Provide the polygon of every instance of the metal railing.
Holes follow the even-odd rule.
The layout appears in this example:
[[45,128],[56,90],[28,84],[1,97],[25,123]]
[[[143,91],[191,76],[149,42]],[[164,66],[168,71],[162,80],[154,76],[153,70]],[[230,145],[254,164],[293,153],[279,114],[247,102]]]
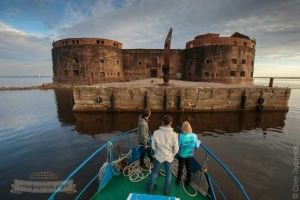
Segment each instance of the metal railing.
[[[49,200],[54,200],[54,198],[56,195],[75,174],[89,161],[97,154],[102,150],[104,149],[110,144],[124,136],[128,135],[133,132],[137,130],[137,128],[135,128],[120,135],[116,137],[109,141],[98,149],[91,155],[79,166],[74,170],[73,171],[63,182],[54,192],[48,199]],[[77,196],[75,199],[78,199],[88,187],[97,177],[100,172],[95,176],[91,180],[85,187]],[[130,149],[130,144],[129,137],[128,138],[128,146]]]
[[[212,153],[204,144],[200,143],[200,146],[206,151],[205,160],[205,165],[207,165],[208,155],[208,154],[222,167],[235,183],[238,187],[242,193],[245,199],[248,200],[249,200],[249,198],[241,183],[240,183],[228,168]],[[223,199],[226,199],[225,195],[223,194],[218,186],[211,176],[208,174],[207,174],[210,179],[220,193]],[[175,129],[176,131],[176,128],[181,130],[181,127],[177,126]]]

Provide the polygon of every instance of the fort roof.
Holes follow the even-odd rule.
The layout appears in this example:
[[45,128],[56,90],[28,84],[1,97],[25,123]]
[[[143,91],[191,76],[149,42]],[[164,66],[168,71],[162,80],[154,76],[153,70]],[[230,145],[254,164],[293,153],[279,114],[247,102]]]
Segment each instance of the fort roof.
[[235,32],[231,37],[241,38],[245,39],[249,39],[249,40],[251,39],[247,36],[237,32]]

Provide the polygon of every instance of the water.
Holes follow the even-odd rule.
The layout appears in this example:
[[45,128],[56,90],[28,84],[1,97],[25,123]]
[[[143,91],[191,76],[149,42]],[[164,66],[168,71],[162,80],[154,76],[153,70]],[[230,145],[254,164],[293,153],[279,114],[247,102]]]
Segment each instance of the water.
[[38,77],[0,77],[0,88],[3,87],[21,87],[32,86],[36,86],[41,85],[45,83],[52,83],[52,77],[40,77],[36,76]]
[[[108,140],[122,132],[136,127],[139,113],[121,113],[117,114],[101,113],[72,113],[72,90],[60,89],[58,90],[44,90],[0,91],[0,199],[47,199],[49,194],[34,194],[28,193],[16,194],[10,193],[14,179],[28,180],[30,174],[37,172],[52,172],[57,174],[61,181],[92,153]],[[299,122],[300,116],[300,89],[292,89],[289,105],[290,109],[288,112],[265,112],[261,113],[249,112],[203,113],[195,114],[171,114],[174,120],[173,124],[179,124],[188,119],[199,138],[210,150],[216,154],[241,182],[251,199],[292,199],[293,175],[293,147],[300,144]],[[211,158],[208,162],[208,171],[229,199],[241,199],[241,195],[230,179]],[[104,151],[89,163],[73,178],[76,190],[80,191],[106,160],[106,152]],[[300,79],[289,79],[279,80],[275,79],[273,84],[284,87],[300,88]],[[0,83],[8,82],[12,86],[28,86],[27,83],[33,83],[29,78],[22,84],[23,78],[4,78],[0,78]],[[150,119],[150,130],[155,130],[161,123],[163,113],[154,113]],[[96,180],[84,194],[82,199],[88,199],[98,189]],[[74,194],[59,194],[57,199],[74,199]],[[268,79],[259,78],[254,81],[260,85],[268,85]],[[202,163],[204,156],[202,150],[196,152],[195,157]]]

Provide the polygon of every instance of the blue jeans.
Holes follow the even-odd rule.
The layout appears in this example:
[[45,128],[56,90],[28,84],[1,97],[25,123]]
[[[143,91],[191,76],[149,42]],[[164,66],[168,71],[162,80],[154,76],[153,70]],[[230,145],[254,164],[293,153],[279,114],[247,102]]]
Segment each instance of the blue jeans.
[[[147,189],[148,191],[152,191],[154,186],[154,183],[161,165],[163,163],[161,163],[156,159],[154,157],[154,166],[151,173],[150,178],[150,180],[147,185]],[[171,172],[172,168],[172,164],[166,161],[164,162],[165,166],[166,176],[165,180],[164,193],[168,193],[170,191],[171,181],[172,174]]]

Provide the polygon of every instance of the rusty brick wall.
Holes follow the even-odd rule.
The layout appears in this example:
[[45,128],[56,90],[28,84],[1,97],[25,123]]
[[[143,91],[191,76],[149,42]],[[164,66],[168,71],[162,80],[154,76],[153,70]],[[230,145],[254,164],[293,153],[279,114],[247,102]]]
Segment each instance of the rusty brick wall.
[[116,80],[123,79],[123,63],[121,45],[117,47],[115,46],[109,45],[109,42],[114,43],[115,41],[106,40],[104,45],[101,44],[102,39],[99,39],[100,44],[96,44],[98,39],[82,39],[87,44],[79,43],[81,44],[60,45],[62,41],[57,41],[53,46],[52,52],[53,72],[53,83],[88,83],[89,76],[91,76],[93,80],[93,83],[102,82],[109,80]]
[[[162,67],[164,60],[164,49],[123,49],[123,59],[124,73],[124,77],[128,79],[133,78],[159,77],[162,77]],[[170,78],[176,78],[176,73],[182,73],[184,62],[185,57],[184,50],[171,50],[170,59]],[[153,71],[151,75],[151,70],[156,72],[156,77]]]
[[253,84],[254,63],[255,55],[254,49],[246,47],[240,46],[236,46],[217,45],[213,46],[207,46],[197,47],[186,49],[186,60],[184,74],[186,80],[197,81],[207,81],[223,83],[236,84]]
[[[82,86],[74,88],[73,93],[75,103],[73,110],[78,112],[82,111],[87,112],[94,112],[98,111],[102,112],[111,111],[115,111],[119,112],[126,111],[132,112],[141,111],[144,109],[144,97],[147,91],[147,104],[153,112],[200,112],[223,111],[233,111],[240,110],[242,94],[245,92],[246,98],[246,110],[254,110],[257,108],[260,95],[264,98],[264,110],[288,110],[288,102],[290,95],[291,89],[287,88],[273,88],[265,87],[241,88],[209,88],[187,87],[168,87],[168,88],[159,86],[147,87],[103,87],[105,86],[94,87]],[[177,96],[180,91],[181,97],[181,109],[177,109]],[[167,99],[166,108],[164,108],[164,95],[167,94]],[[101,98],[101,102],[97,103],[97,97]],[[114,96],[114,101],[111,100],[112,93]]]

